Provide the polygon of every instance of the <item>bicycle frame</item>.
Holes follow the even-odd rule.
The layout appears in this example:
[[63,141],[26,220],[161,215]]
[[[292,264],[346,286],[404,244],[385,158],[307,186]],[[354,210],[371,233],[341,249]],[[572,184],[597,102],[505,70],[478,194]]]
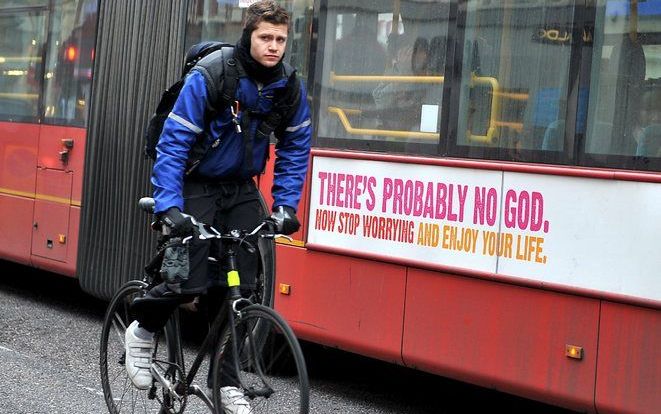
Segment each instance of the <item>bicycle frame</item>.
[[[171,398],[182,400],[187,395],[196,395],[207,405],[210,410],[214,410],[214,405],[207,395],[196,385],[191,385],[198,372],[201,365],[214,344],[217,343],[227,323],[230,323],[232,337],[236,338],[237,334],[234,324],[234,318],[241,312],[237,305],[244,302],[246,306],[251,305],[252,301],[241,296],[240,287],[240,278],[236,256],[235,245],[247,244],[245,248],[252,252],[256,251],[254,246],[245,240],[246,237],[255,236],[268,222],[263,222],[252,231],[244,234],[235,230],[231,231],[227,234],[222,234],[211,226],[194,221],[199,233],[199,238],[205,240],[217,238],[231,241],[226,250],[227,280],[229,289],[217,314],[214,319],[204,340],[187,374],[183,366],[184,362],[178,316],[166,324],[166,336],[170,336],[175,339],[174,350],[178,364],[174,367],[181,370],[185,376],[186,390],[175,390],[176,385],[172,383],[162,375],[152,362],[151,370],[152,375],[168,392]],[[232,341],[233,355],[238,355],[237,341]],[[236,357],[233,362],[237,371],[239,370],[239,363]],[[276,237],[281,235],[273,234],[268,237]],[[157,361],[162,363],[173,364],[163,361]]]

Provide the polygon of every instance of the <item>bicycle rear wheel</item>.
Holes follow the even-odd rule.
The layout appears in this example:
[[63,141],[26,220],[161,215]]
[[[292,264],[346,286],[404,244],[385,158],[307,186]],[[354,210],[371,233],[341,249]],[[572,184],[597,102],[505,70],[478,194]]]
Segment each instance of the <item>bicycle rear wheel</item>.
[[228,402],[222,400],[220,388],[229,384],[229,378],[239,379],[234,383],[246,397],[250,403],[251,413],[294,413],[307,414],[309,410],[309,384],[305,361],[298,341],[291,329],[284,320],[272,309],[257,304],[246,307],[235,321],[236,334],[240,339],[236,345],[239,364],[238,378],[234,374],[233,342],[230,327],[225,328],[214,363],[213,378],[214,388],[213,392],[214,404],[217,413],[221,414],[224,406]]
[[[124,337],[127,326],[135,319],[130,310],[130,305],[134,298],[144,295],[148,285],[140,281],[130,281],[121,287],[111,300],[104,319],[100,344],[100,371],[104,398],[110,414],[139,413],[177,413],[183,410],[185,403],[173,400],[162,388],[157,381],[149,390],[140,390],[135,387],[128,376],[125,366],[125,342]],[[159,339],[156,345],[156,354],[155,359],[174,363],[176,359],[176,352],[172,341],[168,340],[167,330],[156,335]],[[166,375],[170,381],[175,381],[182,375],[178,370],[165,368]]]

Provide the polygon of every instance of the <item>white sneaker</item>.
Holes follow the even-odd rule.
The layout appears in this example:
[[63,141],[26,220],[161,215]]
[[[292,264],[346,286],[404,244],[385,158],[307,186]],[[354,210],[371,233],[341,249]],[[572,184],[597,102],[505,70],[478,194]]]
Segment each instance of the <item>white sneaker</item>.
[[242,391],[235,387],[231,386],[227,386],[220,388],[221,401],[223,406],[224,414],[250,414],[251,410],[249,401],[245,397]]
[[125,364],[129,378],[138,389],[145,390],[149,388],[152,382],[152,377],[150,370],[152,355],[154,347],[153,340],[145,340],[136,336],[134,332],[138,325],[138,320],[132,322],[126,330],[125,337],[125,343],[126,359]]

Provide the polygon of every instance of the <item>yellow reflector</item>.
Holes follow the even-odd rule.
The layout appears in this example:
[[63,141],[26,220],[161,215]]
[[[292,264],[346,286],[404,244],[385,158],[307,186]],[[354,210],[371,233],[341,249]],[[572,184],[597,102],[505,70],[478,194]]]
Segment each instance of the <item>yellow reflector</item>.
[[281,294],[288,295],[290,294],[291,287],[287,284],[281,283],[279,285],[279,291]]
[[566,345],[565,354],[567,357],[580,360],[583,358],[583,348],[579,346],[573,345]]
[[64,244],[66,241],[66,235],[62,234],[60,234],[59,233],[58,238],[59,243]]
[[232,271],[228,272],[228,285],[229,287],[240,286],[240,282],[239,273],[236,271]]

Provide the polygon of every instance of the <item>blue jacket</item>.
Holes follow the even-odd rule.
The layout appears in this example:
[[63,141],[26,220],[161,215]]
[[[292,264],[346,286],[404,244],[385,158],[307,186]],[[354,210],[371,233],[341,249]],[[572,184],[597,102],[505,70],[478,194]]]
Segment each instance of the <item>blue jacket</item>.
[[[204,76],[194,68],[188,76],[177,100],[164,125],[162,133],[156,148],[157,154],[151,179],[154,189],[155,213],[162,212],[173,206],[183,211],[183,180],[189,151],[206,126],[205,117],[208,101],[208,93]],[[283,135],[278,137],[272,192],[275,206],[287,206],[297,209],[307,169],[312,131],[309,107],[307,103],[305,88],[301,84],[299,106]],[[249,170],[243,166],[244,148],[242,135],[236,132],[230,107],[209,122],[208,146],[219,138],[219,144],[214,148],[210,148],[198,166],[196,174],[203,177],[220,180],[249,179],[263,171],[269,150],[268,140],[253,140],[253,168]],[[261,113],[268,113],[271,109],[274,90],[285,87],[287,79],[283,78],[261,88],[249,77],[240,77],[235,97],[241,104],[239,119],[246,108]],[[252,117],[250,127],[254,134],[259,122],[257,117]]]

